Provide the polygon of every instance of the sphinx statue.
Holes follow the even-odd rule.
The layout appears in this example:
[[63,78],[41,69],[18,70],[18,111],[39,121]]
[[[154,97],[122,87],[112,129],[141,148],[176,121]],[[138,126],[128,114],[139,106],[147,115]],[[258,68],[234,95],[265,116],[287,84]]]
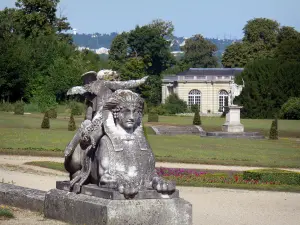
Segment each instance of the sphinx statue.
[[80,193],[80,187],[88,181],[91,169],[91,158],[95,150],[100,139],[103,135],[103,106],[114,91],[121,89],[135,88],[146,82],[147,76],[139,80],[122,81],[118,81],[118,75],[115,71],[109,70],[101,70],[97,73],[92,71],[83,74],[84,86],[77,86],[70,89],[67,94],[72,95],[77,94],[84,95],[87,101],[87,107],[86,118],[77,131],[73,138],[67,146],[65,150],[65,160],[64,164],[66,169],[70,174],[71,183],[70,184],[70,191],[76,183],[79,183],[78,189],[74,191]]
[[[147,77],[136,81],[115,81],[106,79],[98,76],[89,80],[83,87],[76,87],[71,92],[78,92],[87,96],[89,101],[87,109],[87,115],[85,120],[65,150],[65,160],[64,164],[66,169],[70,174],[70,191],[80,194],[82,185],[95,184],[99,187],[109,188],[116,190],[120,193],[129,198],[136,195],[141,190],[150,189],[155,190],[161,193],[170,193],[175,191],[175,185],[171,182],[164,180],[157,175],[155,169],[155,161],[153,153],[145,137],[142,124],[143,107],[144,103],[143,99],[137,94],[127,89],[136,87],[144,83]],[[95,77],[95,72],[91,74]]]

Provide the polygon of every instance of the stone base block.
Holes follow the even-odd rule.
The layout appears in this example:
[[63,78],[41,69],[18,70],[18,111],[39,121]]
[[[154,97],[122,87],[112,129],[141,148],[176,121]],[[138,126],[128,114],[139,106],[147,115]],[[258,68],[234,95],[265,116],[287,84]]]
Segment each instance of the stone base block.
[[192,225],[192,207],[190,203],[180,198],[168,199],[155,199],[133,200],[113,200],[73,193],[56,189],[52,189],[45,195],[44,213],[46,218],[56,219],[73,224],[100,225],[181,225]]
[[[81,193],[87,195],[106,199],[117,200],[125,200],[125,199],[124,195],[119,193],[118,191],[111,189],[98,187],[97,185],[93,184],[89,184],[87,185],[83,185],[81,189]],[[138,194],[133,197],[132,199],[165,199],[178,198],[179,196],[179,192],[180,191],[176,190],[173,192],[165,194],[158,193],[156,190],[140,190]],[[56,188],[60,190],[69,191],[70,189],[70,182],[68,181],[57,181],[56,184]],[[75,184],[75,188],[77,185],[79,184]]]
[[23,187],[10,184],[0,183],[0,204],[3,204],[35,211],[41,212],[43,211],[44,201],[45,196],[46,192],[44,191],[33,189]]
[[223,125],[222,126],[222,131],[225,132],[236,133],[240,133],[244,132],[244,126],[241,124],[225,124]]

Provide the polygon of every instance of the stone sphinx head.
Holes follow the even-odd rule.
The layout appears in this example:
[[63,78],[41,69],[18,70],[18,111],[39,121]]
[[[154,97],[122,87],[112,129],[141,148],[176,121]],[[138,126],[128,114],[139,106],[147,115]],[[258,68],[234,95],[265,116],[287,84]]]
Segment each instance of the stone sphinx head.
[[105,103],[104,110],[108,110],[111,111],[116,125],[119,125],[124,129],[128,131],[130,130],[134,131],[141,123],[142,119],[144,103],[144,100],[137,94],[129,90],[117,90],[117,91],[113,93],[109,100]]

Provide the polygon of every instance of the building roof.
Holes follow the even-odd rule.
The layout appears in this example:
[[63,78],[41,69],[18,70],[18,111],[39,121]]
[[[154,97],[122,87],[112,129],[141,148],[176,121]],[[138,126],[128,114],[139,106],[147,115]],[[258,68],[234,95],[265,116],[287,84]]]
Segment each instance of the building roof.
[[209,81],[220,82],[227,82],[228,80],[232,80],[235,76],[241,73],[244,69],[242,68],[190,68],[189,70],[179,73],[176,75],[165,75],[163,79],[163,82],[175,82],[173,81],[182,82],[205,82]]
[[205,76],[210,75],[220,75],[234,76],[240,73],[245,69],[242,68],[190,68],[189,70],[182,72],[178,74],[177,75],[177,76],[186,75],[201,75]]

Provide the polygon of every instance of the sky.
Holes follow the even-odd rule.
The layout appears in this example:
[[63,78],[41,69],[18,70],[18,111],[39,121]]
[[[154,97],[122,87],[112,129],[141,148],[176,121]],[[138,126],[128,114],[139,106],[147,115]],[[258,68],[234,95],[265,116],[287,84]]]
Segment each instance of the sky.
[[[300,32],[300,0],[146,0],[61,0],[59,7],[59,11],[62,15],[67,17],[72,27],[77,29],[79,33],[107,33],[128,31],[134,29],[136,25],[143,25],[151,22],[152,20],[157,19],[172,21],[175,28],[174,35],[182,37],[189,37],[196,34],[201,34],[206,37],[213,38],[227,38],[238,39],[243,37],[243,28],[248,21],[254,18],[262,17],[276,20],[283,26],[291,26]],[[0,9],[7,7],[13,7],[15,0],[0,0]]]

